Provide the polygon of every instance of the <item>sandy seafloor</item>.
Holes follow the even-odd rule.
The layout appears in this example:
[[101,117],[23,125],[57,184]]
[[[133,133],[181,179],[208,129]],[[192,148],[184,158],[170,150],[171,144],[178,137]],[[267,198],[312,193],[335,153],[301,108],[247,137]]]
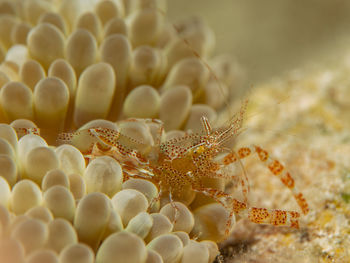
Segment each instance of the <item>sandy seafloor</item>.
[[[282,162],[295,178],[297,188],[303,192],[310,206],[310,213],[306,216],[302,216],[300,229],[296,230],[285,227],[277,227],[253,224],[244,219],[238,221],[231,237],[221,244],[222,261],[231,263],[246,262],[254,263],[271,262],[350,262],[350,102],[350,85],[349,67],[343,65],[320,70],[304,71],[296,71],[257,87],[248,94],[249,102],[244,132],[236,138],[237,146],[257,144],[269,151],[271,155]],[[260,164],[257,157],[244,160],[244,166],[247,171],[251,188],[249,195],[250,205],[270,208],[299,210],[289,190],[285,188],[279,180],[269,173],[268,169]]]

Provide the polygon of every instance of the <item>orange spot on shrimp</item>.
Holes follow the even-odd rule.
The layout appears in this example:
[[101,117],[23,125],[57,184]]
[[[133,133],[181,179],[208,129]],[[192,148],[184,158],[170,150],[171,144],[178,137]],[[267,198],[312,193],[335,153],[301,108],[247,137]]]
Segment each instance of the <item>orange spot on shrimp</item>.
[[294,228],[299,229],[299,222],[298,220],[300,216],[300,213],[294,211],[290,211],[289,213],[290,219],[290,227]]
[[248,217],[250,221],[258,224],[267,223],[270,216],[268,209],[264,208],[260,208],[252,207],[249,212],[249,216]]
[[286,186],[291,189],[294,188],[295,183],[293,178],[291,176],[289,172],[287,172],[283,174],[281,178],[282,183]]
[[228,154],[224,157],[223,162],[224,165],[228,165],[236,161],[237,161],[236,155],[234,153],[230,153]]
[[278,226],[279,225],[286,225],[287,221],[287,211],[278,210],[274,210],[272,214],[272,217],[271,224]]
[[251,150],[249,148],[245,147],[242,147],[244,148],[240,148],[238,151],[238,154],[240,159],[244,158],[250,155],[251,154]]
[[309,208],[305,198],[304,197],[302,193],[297,193],[299,194],[295,194],[294,196],[303,213],[306,214],[309,212]]
[[275,160],[269,165],[268,166],[268,167],[270,170],[274,175],[278,175],[282,172],[284,168],[282,164],[279,161]]
[[261,161],[263,161],[263,162],[267,160],[269,156],[268,152],[257,146],[256,145],[255,149]]
[[246,204],[235,199],[233,199],[233,209],[235,212],[236,213],[241,213],[239,212],[243,211],[247,209],[247,204]]

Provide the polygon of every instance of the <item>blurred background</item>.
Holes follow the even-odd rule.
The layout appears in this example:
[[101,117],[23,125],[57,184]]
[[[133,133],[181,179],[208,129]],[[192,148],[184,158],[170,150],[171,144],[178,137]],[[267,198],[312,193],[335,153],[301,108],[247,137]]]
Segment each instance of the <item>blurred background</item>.
[[216,54],[228,53],[233,55],[246,70],[248,82],[253,85],[282,74],[286,71],[305,66],[314,66],[342,59],[350,48],[350,0],[344,0],[216,0],[168,0],[168,13],[173,22],[195,15],[203,18],[216,34]]

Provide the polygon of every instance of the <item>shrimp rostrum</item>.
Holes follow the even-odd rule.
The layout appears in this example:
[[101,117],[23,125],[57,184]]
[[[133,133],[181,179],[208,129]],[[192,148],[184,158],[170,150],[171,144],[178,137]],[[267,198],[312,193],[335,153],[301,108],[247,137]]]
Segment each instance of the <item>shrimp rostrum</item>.
[[242,165],[241,160],[255,153],[263,163],[270,171],[272,175],[277,176],[280,180],[291,192],[303,214],[307,214],[309,210],[308,205],[302,193],[296,189],[294,180],[290,174],[279,161],[271,158],[266,150],[254,145],[240,148],[236,151],[227,149],[224,145],[227,140],[239,134],[245,109],[242,107],[227,127],[212,129],[206,117],[201,118],[203,129],[203,134],[190,133],[162,142],[164,130],[161,121],[153,119],[135,119],[125,120],[129,122],[137,122],[142,121],[157,127],[156,138],[151,148],[145,147],[144,143],[130,137],[117,130],[105,128],[93,128],[72,133],[60,135],[60,141],[72,143],[78,137],[88,134],[94,140],[87,155],[93,158],[99,155],[109,155],[119,161],[123,168],[125,180],[129,178],[141,178],[151,181],[159,188],[159,198],[167,195],[169,202],[180,201],[190,203],[193,199],[195,194],[200,193],[211,198],[220,204],[228,211],[230,216],[226,224],[226,233],[228,234],[231,228],[231,218],[235,215],[247,218],[254,223],[299,228],[300,212],[292,211],[262,208],[249,206],[247,196],[249,189],[248,180],[244,172],[239,181],[242,189],[243,199],[239,200],[231,194],[226,192],[221,188],[208,187],[205,182],[208,178],[215,179],[233,179],[233,176],[224,171],[229,165],[236,162]]

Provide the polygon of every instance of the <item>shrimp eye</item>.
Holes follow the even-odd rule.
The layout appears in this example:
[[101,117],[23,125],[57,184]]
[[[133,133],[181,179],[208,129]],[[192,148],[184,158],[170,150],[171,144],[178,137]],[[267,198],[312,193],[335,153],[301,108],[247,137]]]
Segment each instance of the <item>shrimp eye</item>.
[[198,147],[193,150],[193,154],[200,154],[204,152],[205,148],[202,146],[200,146]]

